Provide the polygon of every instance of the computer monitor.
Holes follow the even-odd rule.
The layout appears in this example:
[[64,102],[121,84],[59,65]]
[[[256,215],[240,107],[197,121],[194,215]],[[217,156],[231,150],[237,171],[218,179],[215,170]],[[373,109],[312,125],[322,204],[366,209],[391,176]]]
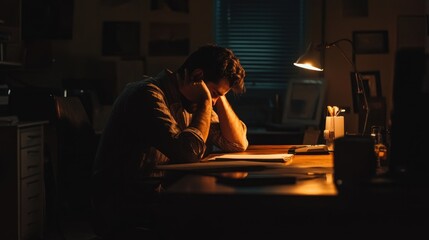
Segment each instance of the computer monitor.
[[320,78],[321,79],[293,79],[288,82],[287,91],[283,108],[281,124],[285,126],[301,126],[305,128],[310,127],[319,127],[321,123],[322,111],[325,98],[325,80]]
[[398,49],[396,53],[393,89],[393,109],[391,115],[391,141],[389,163],[390,171],[394,174],[415,178],[420,176],[428,181],[427,174],[429,174],[429,163],[427,155],[427,151],[429,144],[429,118],[426,111],[429,103],[429,75],[427,70],[429,65],[429,56],[422,46],[421,48],[408,48]]

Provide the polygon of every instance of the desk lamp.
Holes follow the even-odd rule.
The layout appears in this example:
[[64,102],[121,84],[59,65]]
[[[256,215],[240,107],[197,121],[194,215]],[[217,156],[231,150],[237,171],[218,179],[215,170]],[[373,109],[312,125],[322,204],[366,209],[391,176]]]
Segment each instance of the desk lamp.
[[[305,53],[301,56],[298,59],[294,64],[295,66],[315,71],[323,71],[322,65],[320,61],[320,55],[317,53],[327,49],[334,48],[338,49],[341,54],[348,63],[352,66],[355,77],[356,85],[356,93],[359,103],[361,103],[359,111],[360,113],[363,109],[365,112],[365,118],[361,135],[365,135],[368,120],[369,112],[369,107],[367,98],[366,93],[364,89],[363,82],[361,74],[357,71],[355,59],[355,52],[354,45],[352,41],[348,39],[340,39],[330,43],[324,43],[314,47],[312,43],[309,44]],[[346,42],[351,44],[352,50],[352,59],[348,58],[344,51],[339,45],[340,42]],[[362,101],[359,100],[362,99]]]

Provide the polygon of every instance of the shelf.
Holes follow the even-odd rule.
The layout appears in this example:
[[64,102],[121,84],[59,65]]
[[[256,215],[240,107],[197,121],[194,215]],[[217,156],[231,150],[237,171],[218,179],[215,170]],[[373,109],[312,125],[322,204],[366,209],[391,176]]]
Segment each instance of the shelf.
[[18,62],[3,61],[0,61],[0,65],[16,66],[22,66],[22,64]]

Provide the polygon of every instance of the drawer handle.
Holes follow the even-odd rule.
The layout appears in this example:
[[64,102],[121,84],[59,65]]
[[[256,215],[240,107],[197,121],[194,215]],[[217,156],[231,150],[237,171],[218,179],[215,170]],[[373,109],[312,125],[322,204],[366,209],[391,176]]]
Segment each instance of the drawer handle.
[[35,225],[37,222],[35,221],[31,221],[33,222],[28,222],[27,225],[29,228],[31,225]]
[[27,135],[27,138],[32,139],[39,138],[42,136],[39,134],[37,135]]
[[28,200],[37,199],[39,196],[39,194],[38,194],[31,196],[27,197]]
[[38,180],[35,180],[27,182],[27,186],[31,184],[37,183],[40,181]]
[[29,211],[28,210],[27,215],[29,215],[35,214],[39,211],[37,209]]
[[39,165],[28,165],[27,168],[28,169],[34,168],[38,168]]

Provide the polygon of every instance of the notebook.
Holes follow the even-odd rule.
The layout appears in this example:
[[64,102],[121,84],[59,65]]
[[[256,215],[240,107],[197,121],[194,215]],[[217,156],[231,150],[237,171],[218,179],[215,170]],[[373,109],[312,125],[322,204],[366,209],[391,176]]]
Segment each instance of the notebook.
[[299,145],[291,147],[288,151],[288,153],[298,155],[310,155],[325,154],[329,154],[329,151],[326,145],[324,144],[320,144],[316,145]]
[[237,154],[231,153],[233,154],[223,154],[206,160],[213,161],[247,161],[266,162],[273,162],[286,163],[292,160],[293,154],[287,153],[265,154]]
[[159,170],[167,170],[190,171],[236,171],[238,170],[243,171],[260,170],[269,167],[276,167],[283,166],[291,163],[294,155],[289,153],[275,154],[251,154],[234,153],[230,154],[224,154],[201,160],[203,161],[192,163],[184,163],[174,164],[158,165],[156,168]]

